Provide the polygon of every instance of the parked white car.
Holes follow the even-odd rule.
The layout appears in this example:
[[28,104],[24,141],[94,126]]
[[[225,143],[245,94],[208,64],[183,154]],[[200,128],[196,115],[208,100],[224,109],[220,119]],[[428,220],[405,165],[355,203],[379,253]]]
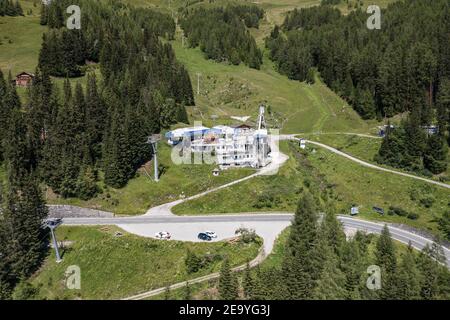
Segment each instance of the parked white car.
[[167,240],[171,238],[171,237],[170,233],[165,231],[163,231],[156,233],[155,236],[157,239],[167,239]]
[[206,234],[212,238],[217,238],[217,236],[216,232],[212,231],[205,231],[204,233]]

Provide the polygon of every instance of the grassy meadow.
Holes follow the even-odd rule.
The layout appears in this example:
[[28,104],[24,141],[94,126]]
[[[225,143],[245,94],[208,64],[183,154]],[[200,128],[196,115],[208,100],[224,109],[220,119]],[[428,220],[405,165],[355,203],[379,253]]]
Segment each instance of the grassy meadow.
[[245,168],[234,170],[230,170],[222,171],[218,177],[212,175],[212,170],[216,167],[213,165],[191,165],[187,164],[177,165],[172,162],[171,157],[172,148],[162,141],[158,148],[158,161],[160,166],[163,170],[158,183],[153,180],[153,162],[149,163],[143,168],[139,170],[136,177],[130,181],[124,188],[116,189],[105,186],[102,181],[99,184],[103,191],[100,195],[87,201],[76,198],[63,199],[50,192],[46,194],[48,203],[57,204],[69,204],[114,212],[119,215],[136,215],[145,213],[148,209],[154,206],[196,194],[243,177],[252,173],[252,169]]
[[[163,241],[131,235],[116,227],[108,226],[98,227],[62,227],[57,230],[57,237],[59,241],[64,241],[68,244],[63,251],[62,262],[57,264],[52,250],[41,268],[30,280],[33,285],[39,289],[39,298],[54,299],[118,299],[127,297],[135,294],[204,275],[218,271],[222,262],[225,257],[229,257],[231,265],[236,266],[254,258],[258,253],[259,247],[258,243],[244,244],[239,242],[231,243],[225,241],[214,243],[197,243],[173,241]],[[191,250],[201,257],[209,257],[208,263],[196,273],[188,274],[184,262],[187,250]],[[70,290],[65,287],[65,270],[72,265],[80,266],[81,276],[81,290]],[[121,232],[122,236],[116,236],[116,232]]]
[[[294,211],[301,191],[307,187],[320,194],[325,194],[336,200],[338,214],[348,214],[352,205],[358,205],[360,209],[360,217],[365,219],[405,224],[437,233],[437,220],[444,212],[450,208],[450,194],[449,190],[420,181],[364,167],[320,148],[313,148],[308,146],[306,152],[301,152],[297,144],[293,142],[282,141],[280,145],[282,151],[289,155],[289,159],[276,176],[258,177],[233,186],[225,190],[209,194],[201,198],[186,202],[174,207],[173,211],[177,214],[204,214],[234,212],[277,212]],[[396,215],[388,215],[389,206],[399,207],[407,211],[418,215],[417,219],[411,219]],[[373,205],[385,209],[385,215],[380,215],[372,210]]]

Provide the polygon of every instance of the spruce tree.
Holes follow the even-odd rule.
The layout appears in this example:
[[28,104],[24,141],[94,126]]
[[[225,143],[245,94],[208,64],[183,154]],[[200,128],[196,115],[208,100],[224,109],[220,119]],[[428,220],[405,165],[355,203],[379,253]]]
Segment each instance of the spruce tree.
[[99,93],[98,90],[96,78],[94,74],[88,74],[87,78],[86,101],[86,134],[87,142],[91,156],[94,161],[101,158],[101,145],[107,121],[107,109],[102,98]]
[[6,88],[6,93],[3,99],[4,106],[10,110],[12,110],[16,109],[17,110],[21,108],[21,103],[14,84],[11,82],[13,82],[13,78],[11,74],[11,71],[9,71],[7,83]]
[[392,299],[396,299],[398,282],[397,273],[398,270],[397,265],[395,248],[387,225],[385,225],[380,236],[377,241],[376,246],[376,250],[375,254],[376,258],[376,263],[381,269],[381,289],[379,294],[379,298],[388,300]]
[[47,215],[47,208],[44,203],[38,181],[31,166],[29,156],[30,152],[27,140],[27,133],[22,113],[16,109],[13,113],[5,152],[8,174],[8,180],[2,217],[0,221],[0,241],[2,257],[2,271],[0,275],[0,287],[10,289],[22,278],[30,276],[37,268],[45,255],[46,249],[46,240],[42,224],[43,220]]
[[339,269],[338,264],[338,259],[336,255],[327,244],[324,248],[325,251],[324,255],[325,259],[323,261],[322,271],[317,282],[313,295],[313,299],[326,300],[341,300],[346,298],[347,294],[345,288],[346,278],[343,272]]
[[311,298],[314,287],[314,283],[313,274],[315,273],[316,261],[313,255],[313,250],[317,237],[317,216],[315,210],[314,200],[310,194],[306,192],[300,200],[297,208],[288,239],[282,266],[285,288],[285,298],[290,299],[306,299]]
[[404,124],[405,130],[405,142],[406,149],[405,164],[409,169],[414,170],[418,170],[420,171],[423,167],[422,158],[424,151],[426,147],[426,136],[424,131],[421,127],[420,122],[420,117],[418,111],[413,111],[410,115],[408,119]]
[[219,285],[218,290],[219,288],[219,295],[220,299],[225,300],[236,300],[238,296],[238,284],[236,276],[232,272],[228,258],[223,261],[220,272]]
[[450,124],[450,78],[443,78],[440,83],[437,98],[437,111],[439,129],[439,133],[444,136]]
[[403,300],[414,300],[419,299],[420,295],[420,274],[417,268],[416,263],[416,258],[412,248],[410,243],[406,252],[403,256],[400,264],[398,270],[398,283],[397,294],[396,299]]
[[342,249],[340,257],[340,268],[343,272],[345,276],[345,282],[344,287],[346,291],[346,295],[345,298],[349,300],[356,300],[361,298],[360,289],[361,278],[364,273],[364,263],[362,255],[360,251],[358,243],[353,238],[351,240],[345,243]]
[[432,300],[437,298],[439,294],[439,286],[438,279],[439,269],[438,262],[432,258],[433,255],[430,246],[427,244],[423,249],[419,255],[418,262],[418,267],[422,275],[420,286],[420,295],[421,299],[428,300]]
[[3,159],[3,140],[6,134],[8,126],[9,126],[10,108],[5,102],[4,99],[6,95],[8,88],[2,72],[0,68],[0,163]]
[[448,147],[446,142],[442,136],[437,134],[433,134],[428,138],[428,142],[424,152],[423,160],[425,168],[434,174],[438,174],[443,172],[447,170],[448,163],[447,159],[448,155]]
[[244,295],[246,299],[248,299],[253,296],[254,284],[254,280],[252,276],[249,264],[249,263],[247,260],[246,267],[246,268],[244,272],[243,283],[242,282],[243,287]]

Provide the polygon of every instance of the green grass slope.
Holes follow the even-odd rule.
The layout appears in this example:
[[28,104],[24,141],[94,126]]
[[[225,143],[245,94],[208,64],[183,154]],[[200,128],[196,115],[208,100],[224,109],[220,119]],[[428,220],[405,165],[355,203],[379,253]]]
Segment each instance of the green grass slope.
[[115,212],[120,215],[132,215],[143,214],[150,208],[154,206],[196,194],[243,177],[252,173],[253,169],[242,168],[242,169],[222,171],[218,177],[212,176],[212,170],[216,167],[213,165],[208,165],[204,164],[200,165],[192,164],[177,165],[172,162],[171,155],[172,148],[168,146],[165,142],[159,142],[158,162],[164,169],[159,182],[153,181],[153,161],[146,166],[146,170],[142,169],[138,172],[137,177],[131,180],[124,188],[116,189],[108,187],[100,183],[103,193],[92,199],[85,201],[75,198],[66,199],[60,198],[50,192],[47,192],[47,202],[53,204],[68,204]]
[[[72,241],[71,245],[67,246],[61,263],[56,263],[53,251],[48,257],[42,267],[31,279],[32,284],[39,288],[39,297],[49,299],[118,299],[149,290],[219,271],[221,262],[227,256],[233,266],[244,264],[247,260],[255,258],[259,250],[259,245],[255,243],[248,244],[223,242],[213,243],[195,243],[172,241],[162,241],[130,235],[116,227],[62,227],[58,229],[57,236],[59,241]],[[200,256],[214,257],[209,264],[194,274],[187,274],[184,261],[188,249]],[[81,289],[68,290],[65,285],[65,270],[72,265],[80,266],[81,276]],[[117,230],[124,234],[119,237],[115,236]]]
[[[178,214],[198,214],[277,211],[295,211],[297,200],[303,188],[308,187],[321,194],[326,194],[336,200],[337,207],[340,214],[348,214],[353,204],[360,206],[360,217],[372,220],[406,224],[419,228],[426,229],[437,234],[437,219],[441,217],[444,212],[450,209],[450,192],[446,189],[409,178],[367,168],[322,149],[310,149],[304,153],[300,152],[297,143],[283,141],[280,146],[282,151],[288,154],[290,158],[276,176],[258,177],[231,187],[179,205],[174,207],[173,211]],[[399,207],[419,215],[418,219],[414,220],[396,215],[388,215],[389,206]],[[385,211],[385,215],[380,215],[372,211],[373,206],[382,207]]]

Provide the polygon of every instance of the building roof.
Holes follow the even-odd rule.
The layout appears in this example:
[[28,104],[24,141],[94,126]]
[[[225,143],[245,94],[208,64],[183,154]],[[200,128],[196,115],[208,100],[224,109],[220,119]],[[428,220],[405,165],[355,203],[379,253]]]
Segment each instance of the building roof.
[[218,126],[214,126],[211,130],[214,132],[229,134],[233,134],[235,129],[229,126],[221,125],[216,125]]
[[249,129],[253,127],[249,124],[245,123],[241,123],[239,124],[234,124],[229,127],[231,127],[235,129],[243,128],[247,128]]
[[167,137],[165,138],[180,138],[184,136],[192,136],[196,134],[203,134],[209,130],[211,130],[208,128],[203,126],[199,126],[197,127],[191,127],[175,129],[175,130],[167,132],[165,136]]
[[27,75],[31,77],[34,77],[35,75],[31,73],[26,72],[22,72],[18,74],[17,73],[16,78],[23,75]]

